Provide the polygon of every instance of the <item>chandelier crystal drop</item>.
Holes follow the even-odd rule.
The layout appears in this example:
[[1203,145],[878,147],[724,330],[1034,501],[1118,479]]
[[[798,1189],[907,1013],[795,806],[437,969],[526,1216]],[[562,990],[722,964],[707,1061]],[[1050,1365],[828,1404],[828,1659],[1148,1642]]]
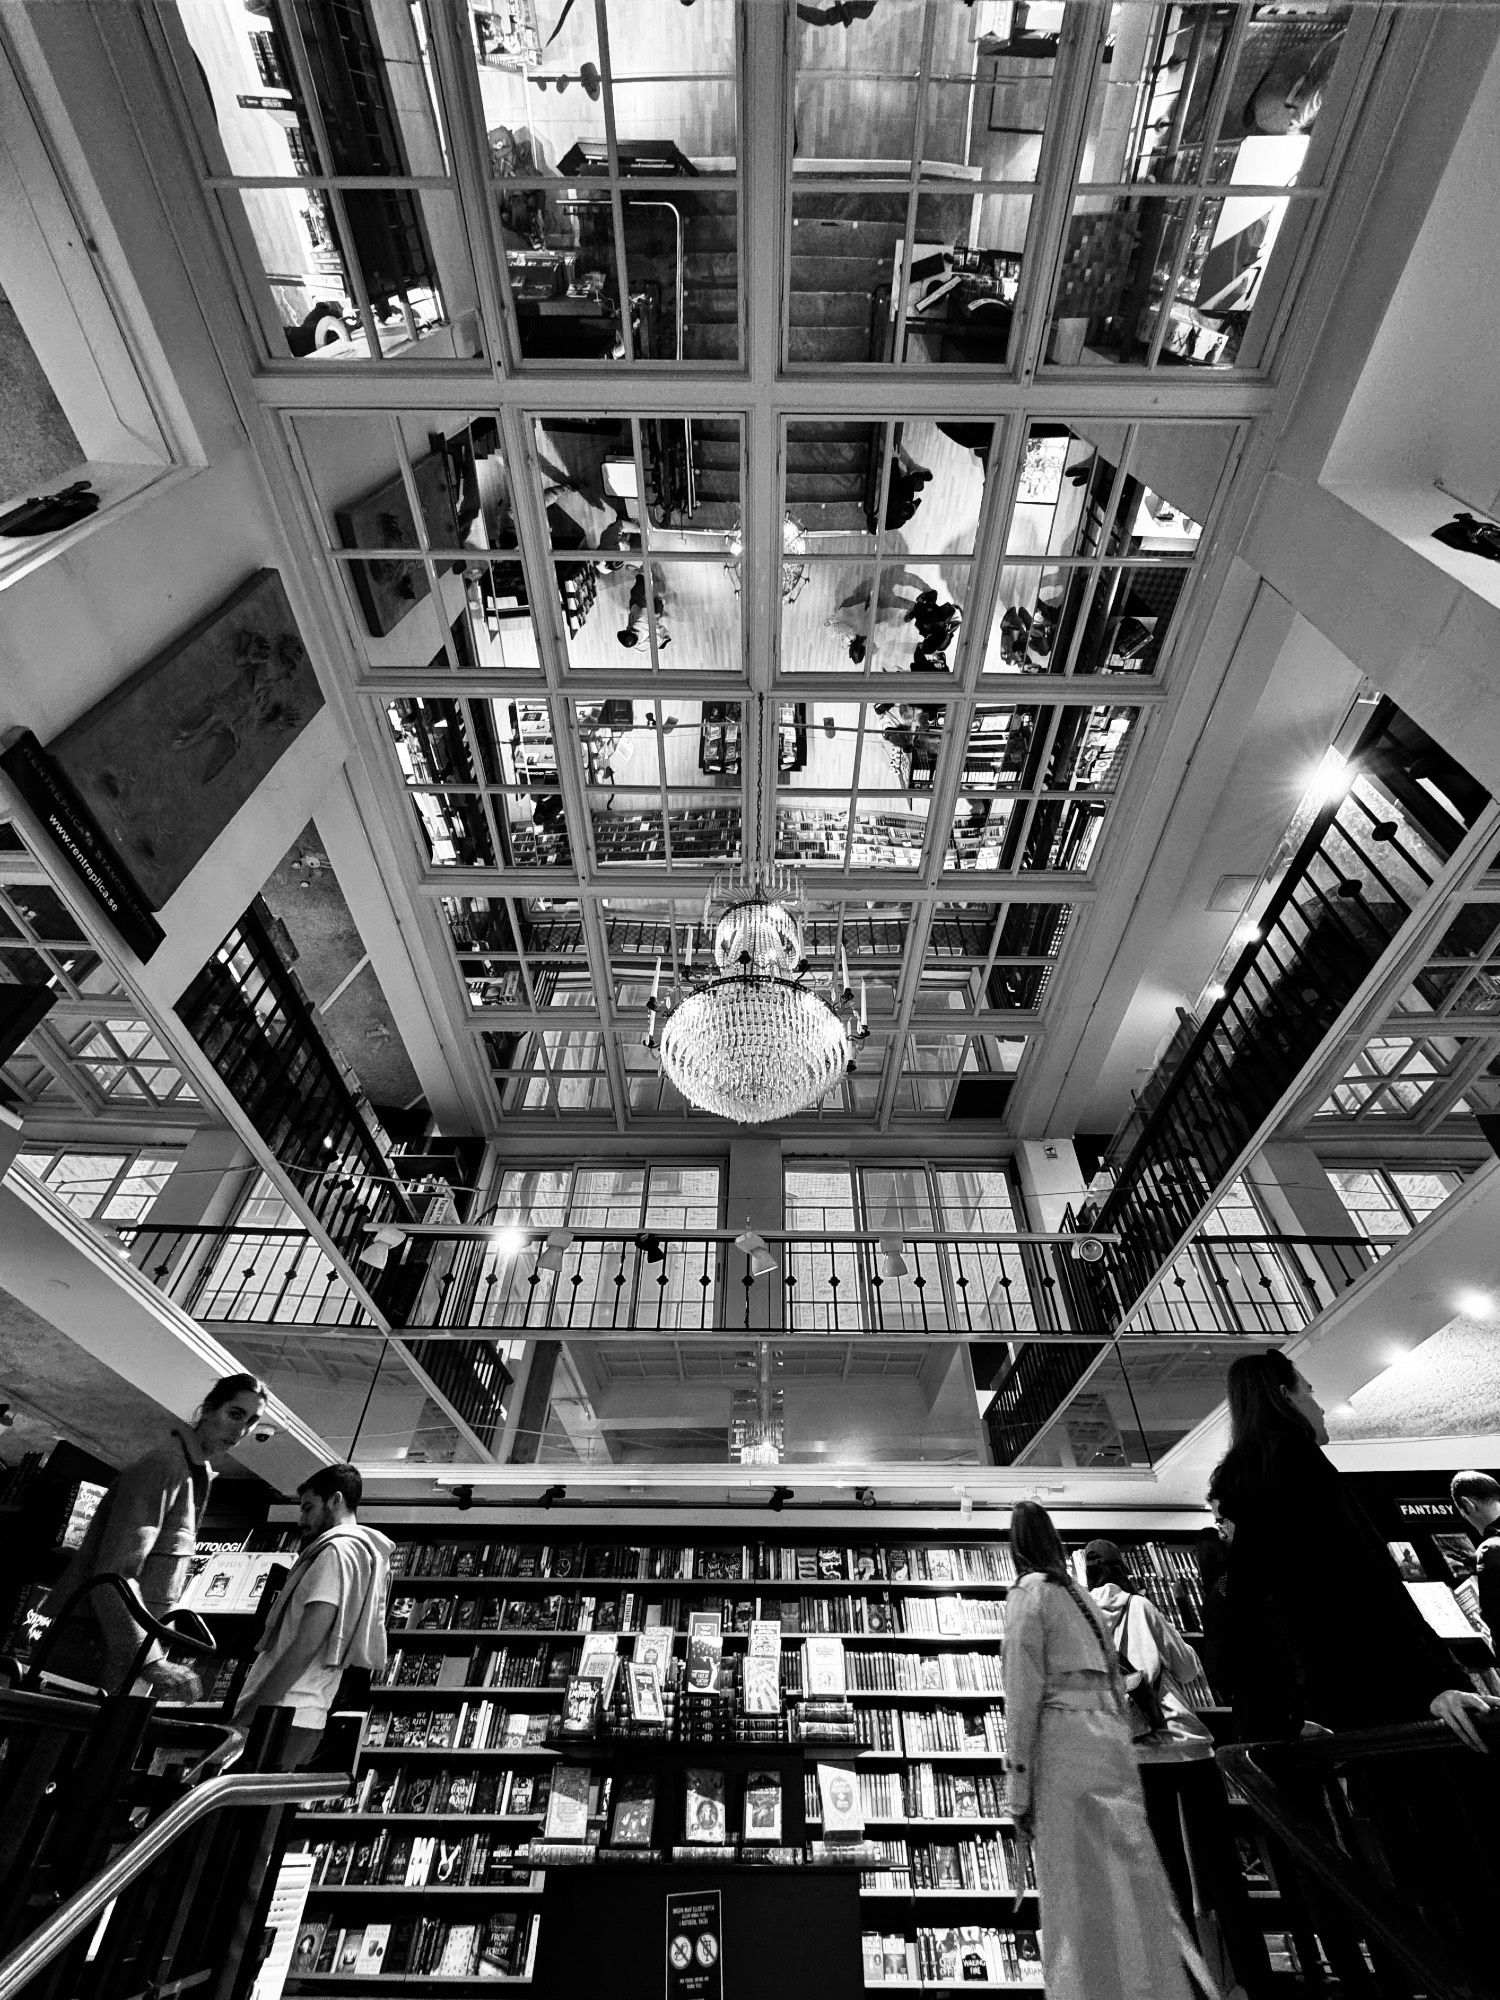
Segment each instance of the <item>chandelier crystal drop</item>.
[[745,1125],[784,1118],[821,1100],[854,1065],[854,1049],[867,1033],[862,1004],[857,1015],[845,966],[837,984],[830,973],[819,991],[805,950],[799,878],[789,869],[774,867],[766,873],[745,868],[715,879],[703,906],[705,929],[715,905],[723,905],[713,933],[712,968],[696,978],[691,971],[692,935],[690,931],[682,975],[665,998],[660,993],[660,963],[648,1010],[647,1046],[659,1051],[663,1070],[691,1104]]

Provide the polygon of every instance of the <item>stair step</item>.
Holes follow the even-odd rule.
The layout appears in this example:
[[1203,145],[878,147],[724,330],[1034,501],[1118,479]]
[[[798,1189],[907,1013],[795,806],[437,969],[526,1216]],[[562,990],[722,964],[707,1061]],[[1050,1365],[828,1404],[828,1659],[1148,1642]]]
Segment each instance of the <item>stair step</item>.
[[807,327],[794,325],[790,330],[789,361],[794,364],[829,364],[869,360],[869,343],[865,331],[841,327]]
[[696,211],[684,217],[684,238],[690,253],[701,251],[735,253],[738,240],[738,229],[736,217],[732,212],[709,215]]
[[839,444],[855,444],[863,451],[869,450],[880,427],[867,422],[820,421],[810,422],[801,418],[792,420],[789,431],[791,456],[795,459],[798,452],[808,446],[817,447]]
[[689,323],[685,328],[684,359],[738,359],[738,324]]
[[701,502],[740,503],[739,481],[719,471],[705,469],[698,472],[696,479],[696,489]]
[[798,441],[790,444],[787,455],[788,474],[851,473],[863,479],[868,469],[870,454],[868,444],[843,443],[813,444]]
[[706,418],[693,418],[693,437],[700,442],[729,443],[738,446],[740,427],[737,421],[730,419]]
[[685,292],[683,310],[685,323],[690,326],[695,323],[734,323],[738,317],[738,295],[732,290],[693,290]]
[[738,471],[740,459],[738,441],[704,437],[701,428],[694,424],[695,458],[704,470]]
[[855,292],[835,291],[794,292],[791,302],[790,323],[795,328],[836,327],[858,330],[862,338],[867,338],[872,309],[869,296]]
[[791,260],[791,288],[793,299],[803,292],[829,290],[861,293],[868,299],[875,289],[889,283],[893,267],[889,260],[860,256],[844,256],[831,251],[826,254],[794,254]]
[[906,200],[904,195],[841,194],[830,191],[810,191],[799,188],[794,192],[793,229],[809,222],[838,221],[853,229],[885,232],[891,240],[905,228]]
[[695,247],[689,250],[684,260],[685,283],[690,287],[702,285],[726,286],[734,290],[738,282],[738,261],[734,251],[701,251]]
[[[864,473],[811,472],[803,473],[788,471],[786,478],[786,497],[789,505],[797,501],[825,501],[844,500],[863,504],[866,491],[866,478]],[[793,359],[822,357],[799,357],[794,353]]]

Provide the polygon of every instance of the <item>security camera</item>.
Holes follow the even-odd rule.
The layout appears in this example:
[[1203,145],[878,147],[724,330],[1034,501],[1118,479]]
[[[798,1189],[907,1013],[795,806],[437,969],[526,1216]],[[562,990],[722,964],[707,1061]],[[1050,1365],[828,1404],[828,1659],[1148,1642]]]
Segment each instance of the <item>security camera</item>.
[[271,1441],[277,1434],[275,1426],[266,1420],[255,1424],[251,1434],[256,1443],[265,1444]]

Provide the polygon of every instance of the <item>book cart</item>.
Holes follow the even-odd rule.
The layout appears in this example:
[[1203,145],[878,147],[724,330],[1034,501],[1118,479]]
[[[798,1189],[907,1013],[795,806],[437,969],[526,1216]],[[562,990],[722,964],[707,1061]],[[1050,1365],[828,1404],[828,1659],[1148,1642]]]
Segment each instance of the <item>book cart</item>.
[[[722,1895],[727,1953],[736,1922],[756,1935],[757,1978],[732,1980],[731,1991],[775,1993],[787,1974],[773,1947],[789,1933],[836,1961],[801,1966],[823,1993],[971,1988],[1035,1992],[1041,1985],[1034,1879],[1005,1807],[1001,1646],[1012,1558],[1004,1540],[674,1544],[455,1536],[450,1532],[399,1541],[389,1607],[390,1664],[375,1690],[350,1808],[302,1815],[298,1828],[317,1861],[289,1992],[461,1991],[498,1981],[536,1982],[550,1997],[572,1990],[564,1953],[594,1916],[617,1937],[608,1975],[614,1992],[632,1991],[623,1922],[643,1908],[642,1990],[661,1991],[660,1886],[711,1883]],[[1142,1580],[1183,1625],[1195,1625],[1191,1552],[1152,1541],[1133,1553]],[[578,1978],[597,1991],[597,1959]],[[794,1914],[810,1893],[817,1919]]]

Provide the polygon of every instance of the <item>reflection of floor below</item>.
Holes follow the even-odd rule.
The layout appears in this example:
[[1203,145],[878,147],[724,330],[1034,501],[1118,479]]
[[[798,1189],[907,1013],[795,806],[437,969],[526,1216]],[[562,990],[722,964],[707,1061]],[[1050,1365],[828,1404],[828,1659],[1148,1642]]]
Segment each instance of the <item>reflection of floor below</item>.
[[[900,611],[885,614],[876,622],[873,655],[862,667],[849,658],[849,645],[854,634],[843,625],[827,625],[844,598],[870,582],[868,565],[810,564],[807,581],[794,604],[784,608],[781,665],[786,672],[871,671],[893,672],[908,669],[918,638],[915,626],[905,622]],[[916,562],[902,566],[945,597],[953,594],[953,585],[966,577],[966,567]]]
[[[659,656],[662,668],[744,674],[739,602],[723,564],[715,563],[675,563],[664,568],[667,628],[671,642]],[[640,622],[640,643],[633,648],[621,647],[616,634],[626,626],[630,591],[639,569],[632,565],[598,576],[597,598],[582,630],[569,641],[569,659],[573,669],[600,671],[623,668],[633,672],[649,671],[650,657],[644,619]]]

